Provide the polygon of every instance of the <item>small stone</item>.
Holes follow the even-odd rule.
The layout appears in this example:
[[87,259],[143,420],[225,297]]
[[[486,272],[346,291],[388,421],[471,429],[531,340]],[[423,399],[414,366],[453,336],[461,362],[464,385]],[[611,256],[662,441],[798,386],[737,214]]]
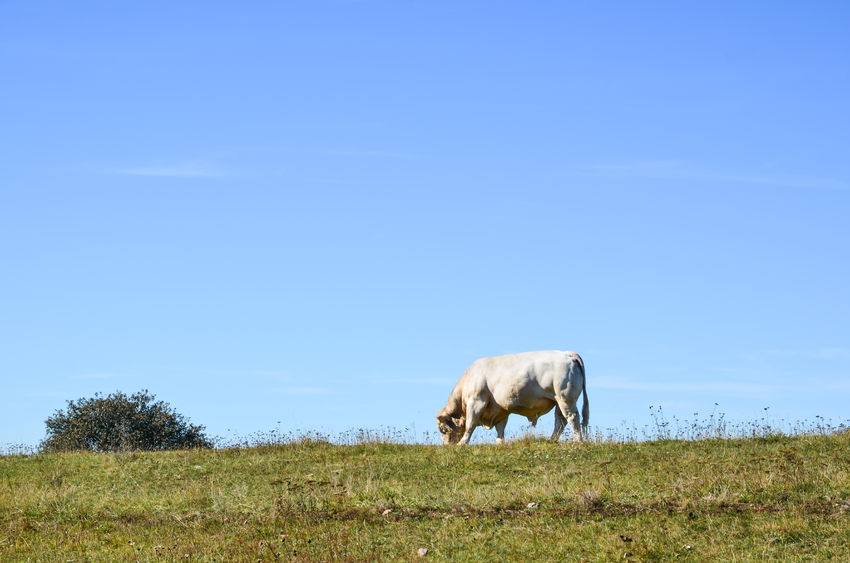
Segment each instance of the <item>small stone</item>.
[[417,553],[418,553],[419,556],[422,557],[426,556],[428,553],[428,549],[426,548],[419,548]]

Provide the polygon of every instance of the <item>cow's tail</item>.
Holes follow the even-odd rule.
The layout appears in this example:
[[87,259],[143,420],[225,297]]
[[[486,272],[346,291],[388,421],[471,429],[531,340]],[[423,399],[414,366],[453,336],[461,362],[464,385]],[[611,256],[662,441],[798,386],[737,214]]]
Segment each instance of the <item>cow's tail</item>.
[[581,424],[583,433],[586,435],[589,421],[589,402],[586,389],[586,379],[584,363],[581,357],[577,353],[576,355],[577,360],[581,369],[583,381],[582,384],[583,404],[582,409],[582,419]]

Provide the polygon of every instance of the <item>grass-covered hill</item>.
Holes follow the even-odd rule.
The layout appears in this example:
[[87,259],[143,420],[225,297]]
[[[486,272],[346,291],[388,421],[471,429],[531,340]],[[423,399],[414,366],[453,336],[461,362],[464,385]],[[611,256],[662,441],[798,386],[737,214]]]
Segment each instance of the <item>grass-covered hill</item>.
[[308,440],[264,447],[146,453],[97,454],[81,453],[0,457],[0,561],[140,561],[419,560],[519,561],[542,560],[850,560],[850,432],[829,435],[688,441],[664,440],[636,443],[553,443],[528,439],[497,446],[452,447],[386,444],[338,445]]

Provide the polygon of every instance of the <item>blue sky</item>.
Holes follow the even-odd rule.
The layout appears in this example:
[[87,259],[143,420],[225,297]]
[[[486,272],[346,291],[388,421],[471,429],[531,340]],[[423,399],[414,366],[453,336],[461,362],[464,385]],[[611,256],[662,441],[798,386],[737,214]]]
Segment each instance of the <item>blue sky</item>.
[[[538,349],[575,349],[587,364],[592,423],[602,428],[649,422],[649,404],[684,418],[716,409],[742,421],[762,416],[764,406],[778,419],[849,418],[850,386],[850,71],[847,3],[735,2],[361,2],[0,2],[0,378],[0,444],[36,444],[44,435],[44,419],[70,399],[146,388],[215,435],[386,427],[430,431],[456,379],[477,357]],[[526,421],[513,417],[508,431],[521,431]]]

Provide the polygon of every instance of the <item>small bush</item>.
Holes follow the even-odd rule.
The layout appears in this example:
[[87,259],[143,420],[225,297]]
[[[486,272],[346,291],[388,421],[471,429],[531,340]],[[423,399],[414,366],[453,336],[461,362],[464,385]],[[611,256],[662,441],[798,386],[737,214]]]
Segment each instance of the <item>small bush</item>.
[[84,451],[107,452],[137,450],[163,450],[212,447],[212,443],[203,433],[204,427],[191,424],[162,400],[155,403],[155,396],[144,390],[128,396],[119,391],[104,397],[97,393],[93,398],[69,401],[65,411],[58,410],[46,420],[47,436],[40,446],[41,451],[48,452],[71,451]]

